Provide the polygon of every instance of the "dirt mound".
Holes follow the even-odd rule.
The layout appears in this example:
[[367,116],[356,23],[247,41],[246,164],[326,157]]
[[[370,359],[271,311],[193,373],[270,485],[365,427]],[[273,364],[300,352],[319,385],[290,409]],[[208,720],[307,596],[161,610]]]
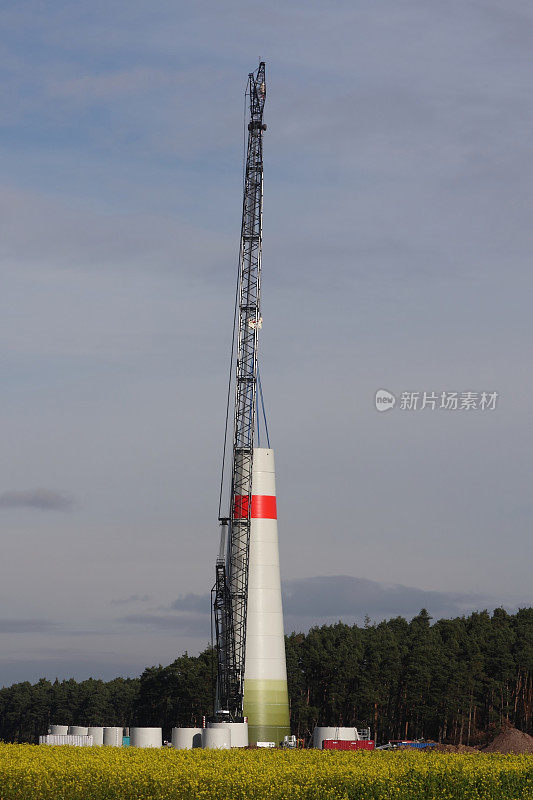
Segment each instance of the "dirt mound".
[[516,754],[533,753],[533,737],[511,726],[503,729],[490,744],[483,748],[483,752],[487,753],[491,752],[507,754],[512,753]]
[[440,744],[434,748],[436,752],[445,753],[479,753],[478,748],[461,744],[457,745],[449,744]]

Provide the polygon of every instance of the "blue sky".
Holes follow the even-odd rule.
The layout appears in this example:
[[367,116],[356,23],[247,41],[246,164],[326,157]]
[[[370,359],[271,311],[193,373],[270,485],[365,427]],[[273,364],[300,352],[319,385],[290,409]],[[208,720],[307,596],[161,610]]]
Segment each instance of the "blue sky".
[[[261,57],[267,64],[263,289],[262,376],[277,467],[281,549],[288,629],[318,622],[415,613],[424,603],[435,616],[502,604],[510,608],[531,603],[531,264],[533,8],[521,0],[429,4],[420,0],[365,2],[85,3],[6,3],[2,8],[0,133],[2,437],[0,519],[5,555],[0,584],[0,684],[23,678],[130,674],[206,644],[205,593],[211,588],[217,541],[217,490],[241,204],[244,85]],[[495,412],[375,412],[373,397],[379,387],[393,391],[498,391]]]

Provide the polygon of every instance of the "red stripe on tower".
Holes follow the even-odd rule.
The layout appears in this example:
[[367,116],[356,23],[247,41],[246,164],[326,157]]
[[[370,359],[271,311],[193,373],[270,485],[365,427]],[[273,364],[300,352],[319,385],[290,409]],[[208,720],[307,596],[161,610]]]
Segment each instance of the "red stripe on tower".
[[277,514],[276,495],[252,495],[252,511],[251,516],[252,518],[273,519],[277,519]]
[[[251,518],[256,519],[277,519],[277,512],[276,497],[272,495],[252,495],[252,501]],[[234,506],[234,519],[242,519],[247,517],[248,511],[248,496],[244,495],[236,495]]]

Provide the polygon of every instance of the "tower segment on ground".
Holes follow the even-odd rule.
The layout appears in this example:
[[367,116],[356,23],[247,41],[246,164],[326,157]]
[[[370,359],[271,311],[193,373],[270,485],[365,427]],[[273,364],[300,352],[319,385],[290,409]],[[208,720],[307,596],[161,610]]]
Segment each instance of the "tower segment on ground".
[[262,120],[266,93],[265,64],[261,62],[256,72],[250,74],[248,79],[249,115],[241,233],[239,279],[236,303],[236,329],[235,394],[230,500],[230,509],[227,517],[221,517],[221,544],[216,566],[216,580],[214,588],[214,610],[217,657],[217,682],[216,713],[225,712],[234,722],[243,719],[243,705],[249,561],[252,501],[252,475],[256,405],[258,333],[261,326],[260,303],[260,285],[262,234],[263,163],[262,137],[266,127]]

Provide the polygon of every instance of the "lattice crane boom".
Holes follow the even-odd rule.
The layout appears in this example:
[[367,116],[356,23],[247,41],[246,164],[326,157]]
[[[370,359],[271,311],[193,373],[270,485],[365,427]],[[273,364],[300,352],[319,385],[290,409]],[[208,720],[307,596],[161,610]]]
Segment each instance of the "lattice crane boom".
[[248,82],[249,116],[241,232],[239,278],[237,297],[237,346],[235,370],[235,394],[230,509],[228,517],[220,520],[222,526],[221,549],[217,560],[214,593],[214,609],[217,655],[217,688],[216,711],[229,713],[231,719],[238,721],[242,719],[246,634],[249,552],[251,521],[252,473],[256,401],[258,333],[261,326],[260,303],[260,285],[262,234],[263,160],[262,137],[267,125],[263,124],[263,111],[266,93],[265,64],[261,62],[256,72],[250,74]]

